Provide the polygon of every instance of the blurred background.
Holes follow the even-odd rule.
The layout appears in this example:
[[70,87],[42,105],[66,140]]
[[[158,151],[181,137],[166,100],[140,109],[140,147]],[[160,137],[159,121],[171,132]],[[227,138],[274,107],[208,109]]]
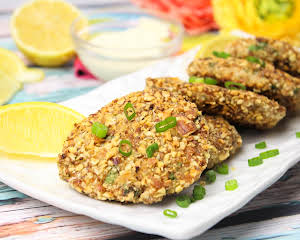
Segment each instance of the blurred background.
[[107,81],[150,65],[161,59],[179,55],[195,47],[204,51],[217,45],[221,47],[226,43],[231,40],[230,36],[236,32],[288,41],[295,46],[299,46],[300,12],[300,0],[194,0],[74,0],[64,1],[38,0],[34,1],[18,0],[5,1],[0,3],[0,73],[1,77],[0,104],[12,103],[28,101],[43,101],[60,102],[87,92]]

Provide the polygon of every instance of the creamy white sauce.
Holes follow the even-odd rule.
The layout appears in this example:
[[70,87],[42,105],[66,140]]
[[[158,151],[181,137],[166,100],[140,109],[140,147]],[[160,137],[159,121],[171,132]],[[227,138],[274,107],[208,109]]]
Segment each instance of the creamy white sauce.
[[137,24],[135,26],[123,31],[101,32],[90,40],[90,43],[99,47],[91,49],[98,54],[97,55],[89,54],[89,55],[79,51],[80,58],[83,62],[91,71],[95,75],[105,80],[109,80],[124,74],[132,72],[153,63],[158,59],[169,55],[175,50],[163,47],[170,38],[170,24],[166,22],[157,20],[149,17],[144,17],[139,19]]
[[157,20],[150,18],[144,17],[140,18],[136,26],[127,30],[122,31],[118,32],[107,32],[101,33],[97,36],[91,39],[90,42],[96,45],[108,48],[145,48],[152,47],[160,45],[164,43],[164,39],[168,38],[169,34],[169,30],[170,26],[167,23]]

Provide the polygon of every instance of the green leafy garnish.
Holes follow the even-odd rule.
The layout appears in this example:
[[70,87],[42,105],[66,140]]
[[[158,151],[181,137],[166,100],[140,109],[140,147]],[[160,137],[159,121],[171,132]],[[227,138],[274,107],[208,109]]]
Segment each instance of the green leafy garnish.
[[296,138],[300,138],[300,132],[296,132]]
[[189,83],[203,83],[211,85],[215,85],[219,82],[216,79],[208,77],[201,77],[191,76],[189,79]]
[[193,191],[193,195],[192,195],[195,200],[201,200],[205,197],[206,193],[206,191],[204,187],[200,185],[195,185]]
[[246,86],[240,83],[230,81],[226,81],[224,85],[226,88],[233,90],[246,90]]
[[124,108],[124,112],[126,117],[129,121],[133,119],[135,116],[136,115],[135,110],[132,104],[133,103],[128,102],[125,106]]
[[263,42],[258,42],[257,44],[253,45],[252,44],[249,48],[250,51],[257,51],[263,49],[267,46],[267,43]]
[[220,164],[215,167],[215,170],[217,173],[225,175],[229,173],[229,168],[227,164],[225,163],[221,163],[223,164]]
[[275,149],[267,151],[260,153],[260,154],[259,156],[263,159],[265,159],[279,155],[279,151],[278,149]]
[[174,173],[170,173],[169,175],[169,179],[173,180],[177,179],[176,178]]
[[247,60],[250,62],[259,64],[261,67],[265,67],[265,62],[253,56],[247,56],[246,59]]
[[267,146],[265,141],[261,142],[260,142],[256,144],[255,143],[255,148],[258,149],[263,149],[267,147],[265,146]]
[[173,116],[169,117],[168,117],[164,120],[160,122],[159,122],[156,124],[155,125],[156,132],[164,132],[171,128],[175,127],[177,124],[177,122],[176,117],[171,117]]
[[238,183],[236,179],[231,179],[233,180],[229,180],[225,182],[225,189],[228,191],[232,191],[238,188]]
[[253,167],[253,166],[257,166],[263,164],[263,159],[260,157],[253,157],[255,158],[248,159],[248,166]]
[[216,178],[216,172],[213,170],[208,170],[205,174],[205,178],[207,183],[211,183],[215,182]]
[[[132,151],[132,145],[130,141],[125,139],[126,140],[121,140],[119,144],[119,151],[123,156],[127,157],[131,155]],[[124,150],[124,146],[126,146],[126,144],[129,148],[129,150],[127,151]]]
[[191,200],[189,196],[185,195],[181,195],[181,196],[176,197],[176,201],[177,205],[183,208],[185,208],[189,207],[190,203],[191,205]]
[[231,56],[230,54],[225,52],[221,52],[213,51],[213,53],[212,51],[213,55],[219,58],[224,58],[225,59]]
[[92,126],[92,133],[98,137],[99,138],[105,138],[107,134],[108,130],[108,128],[104,125],[98,122],[94,122]]
[[169,209],[165,209],[163,212],[164,215],[170,218],[176,218],[177,216],[177,212]]
[[108,173],[106,177],[104,182],[110,184],[112,184],[115,180],[118,175],[118,171],[116,167],[113,167]]
[[158,144],[156,143],[153,144],[148,147],[147,147],[146,151],[148,159],[149,157],[150,159],[159,148]]

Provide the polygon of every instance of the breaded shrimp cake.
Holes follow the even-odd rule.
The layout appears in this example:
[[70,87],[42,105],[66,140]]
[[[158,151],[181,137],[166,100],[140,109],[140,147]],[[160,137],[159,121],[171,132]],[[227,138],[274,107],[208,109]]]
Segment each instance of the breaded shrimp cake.
[[234,41],[228,45],[224,50],[232,55],[231,56],[239,58],[245,58],[248,56],[253,56],[265,61],[269,62],[275,65],[275,67],[287,72],[294,76],[299,77],[300,75],[300,52],[295,49],[292,45],[287,42],[278,40],[263,38],[258,38],[254,39],[241,39]]
[[147,88],[163,88],[184,96],[189,101],[196,103],[198,107],[198,109],[208,114],[216,115],[220,115],[231,122],[240,125],[254,127],[260,129],[268,129],[274,127],[286,114],[286,109],[275,101],[268,99],[268,98],[249,91],[237,90],[232,90],[213,85],[211,85],[200,83],[189,83],[183,82],[177,78],[155,78],[157,79],[148,78],[146,81]]
[[[63,150],[59,157],[58,165],[60,177],[69,183],[72,188],[93,198],[101,200],[113,200],[117,201],[149,204],[161,201],[167,194],[178,193],[192,184],[199,179],[201,174],[206,167],[209,156],[208,150],[212,147],[208,141],[209,127],[195,104],[187,101],[181,96],[175,96],[166,90],[150,89],[146,91],[135,92],[123,97],[116,99],[76,125],[64,144]],[[106,138],[102,139],[94,135],[91,130],[92,126],[96,121],[108,127],[108,132]],[[129,121],[125,114],[123,109],[128,103],[132,104],[136,115]],[[156,143],[158,147],[152,156],[148,156],[146,148]],[[171,121],[161,126],[155,125],[169,117],[176,117],[176,125]],[[122,140],[127,140],[127,144],[122,145]],[[134,113],[131,107],[130,116]]]
[[230,124],[221,116],[217,116],[203,115],[210,129],[208,139],[213,146],[209,151],[210,155],[208,162],[207,168],[212,168],[216,165],[222,162],[231,156],[241,147],[242,143],[242,139],[235,127]]
[[188,73],[190,76],[205,77],[210,77],[215,79],[218,81],[218,85],[224,86],[225,82],[229,81],[243,84],[247,90],[264,95],[271,99],[275,100],[281,105],[286,107],[288,111],[295,111],[300,109],[300,79],[292,76],[282,71],[277,69],[271,64],[266,62],[254,63],[244,59],[232,58],[225,58],[227,59],[213,57],[213,58],[196,59],[188,66]]

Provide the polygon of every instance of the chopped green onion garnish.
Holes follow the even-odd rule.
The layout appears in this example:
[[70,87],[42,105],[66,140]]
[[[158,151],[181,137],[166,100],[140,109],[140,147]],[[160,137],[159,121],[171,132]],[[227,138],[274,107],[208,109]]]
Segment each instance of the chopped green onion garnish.
[[255,148],[258,149],[262,149],[266,148],[266,142],[264,141],[262,142],[258,142],[260,143],[255,144]]
[[279,155],[279,151],[278,149],[275,149],[267,151],[260,153],[260,154],[259,156],[263,159],[265,159],[276,156],[277,155]]
[[150,159],[153,155],[155,151],[156,152],[159,148],[158,144],[156,143],[153,144],[148,147],[147,147],[146,151],[148,159],[149,157]]
[[220,174],[228,174],[229,170],[229,168],[227,164],[225,163],[221,163],[223,164],[220,164],[215,167],[215,171]]
[[231,179],[233,180],[229,180],[225,182],[225,189],[228,191],[232,191],[238,188],[238,183],[236,179]]
[[[123,156],[127,157],[131,155],[132,151],[132,145],[130,141],[125,139],[126,140],[121,140],[119,144],[119,151]],[[129,147],[129,151],[124,151],[122,150],[124,146],[124,145],[128,145]]]
[[263,159],[260,157],[253,157],[255,158],[248,159],[248,166],[253,167],[253,166],[257,166],[263,164]]
[[215,182],[216,178],[216,172],[213,170],[208,170],[205,174],[205,178],[207,183],[211,183]]
[[253,56],[247,56],[246,59],[247,60],[250,62],[259,64],[260,65],[262,66],[260,67],[265,67],[265,62]]
[[263,49],[267,44],[268,43],[263,42],[259,42],[255,45],[251,45],[249,48],[250,51],[255,51]]
[[116,167],[113,167],[108,173],[105,179],[105,183],[112,184],[115,180],[118,175],[118,171]]
[[189,83],[203,83],[213,85],[215,85],[219,82],[216,79],[208,77],[199,77],[191,76],[189,79]]
[[296,132],[296,138],[300,138],[300,132]]
[[200,200],[204,198],[206,194],[206,191],[204,187],[200,185],[195,185],[193,191],[193,198],[196,200]]
[[160,122],[159,122],[155,125],[156,131],[157,132],[162,132],[166,131],[171,128],[175,127],[177,123],[176,117],[171,117],[173,116],[169,117],[168,117],[164,120]]
[[165,209],[163,212],[164,215],[171,218],[176,218],[177,216],[177,212],[169,209]]
[[246,88],[243,84],[235,82],[230,81],[226,81],[225,83],[225,87],[229,89],[236,90],[246,90]]
[[170,173],[169,175],[169,179],[173,180],[177,179],[176,178],[174,173]]
[[213,51],[213,53],[212,51],[213,55],[219,58],[224,58],[225,59],[231,56],[230,54],[225,52],[221,52]]
[[126,117],[129,121],[133,119],[135,116],[136,115],[135,110],[133,106],[129,101],[125,106],[124,108],[124,112]]
[[202,77],[191,76],[189,79],[189,83],[203,83],[204,82],[204,78]]
[[205,77],[204,79],[204,83],[207,84],[212,85],[216,85],[218,82],[216,79],[208,77]]
[[105,138],[107,134],[108,130],[108,128],[104,125],[98,122],[94,122],[92,126],[92,133],[98,137],[99,138]]
[[189,207],[190,203],[191,205],[191,200],[189,196],[185,195],[181,195],[181,196],[176,197],[176,201],[177,205],[183,208],[185,208]]

